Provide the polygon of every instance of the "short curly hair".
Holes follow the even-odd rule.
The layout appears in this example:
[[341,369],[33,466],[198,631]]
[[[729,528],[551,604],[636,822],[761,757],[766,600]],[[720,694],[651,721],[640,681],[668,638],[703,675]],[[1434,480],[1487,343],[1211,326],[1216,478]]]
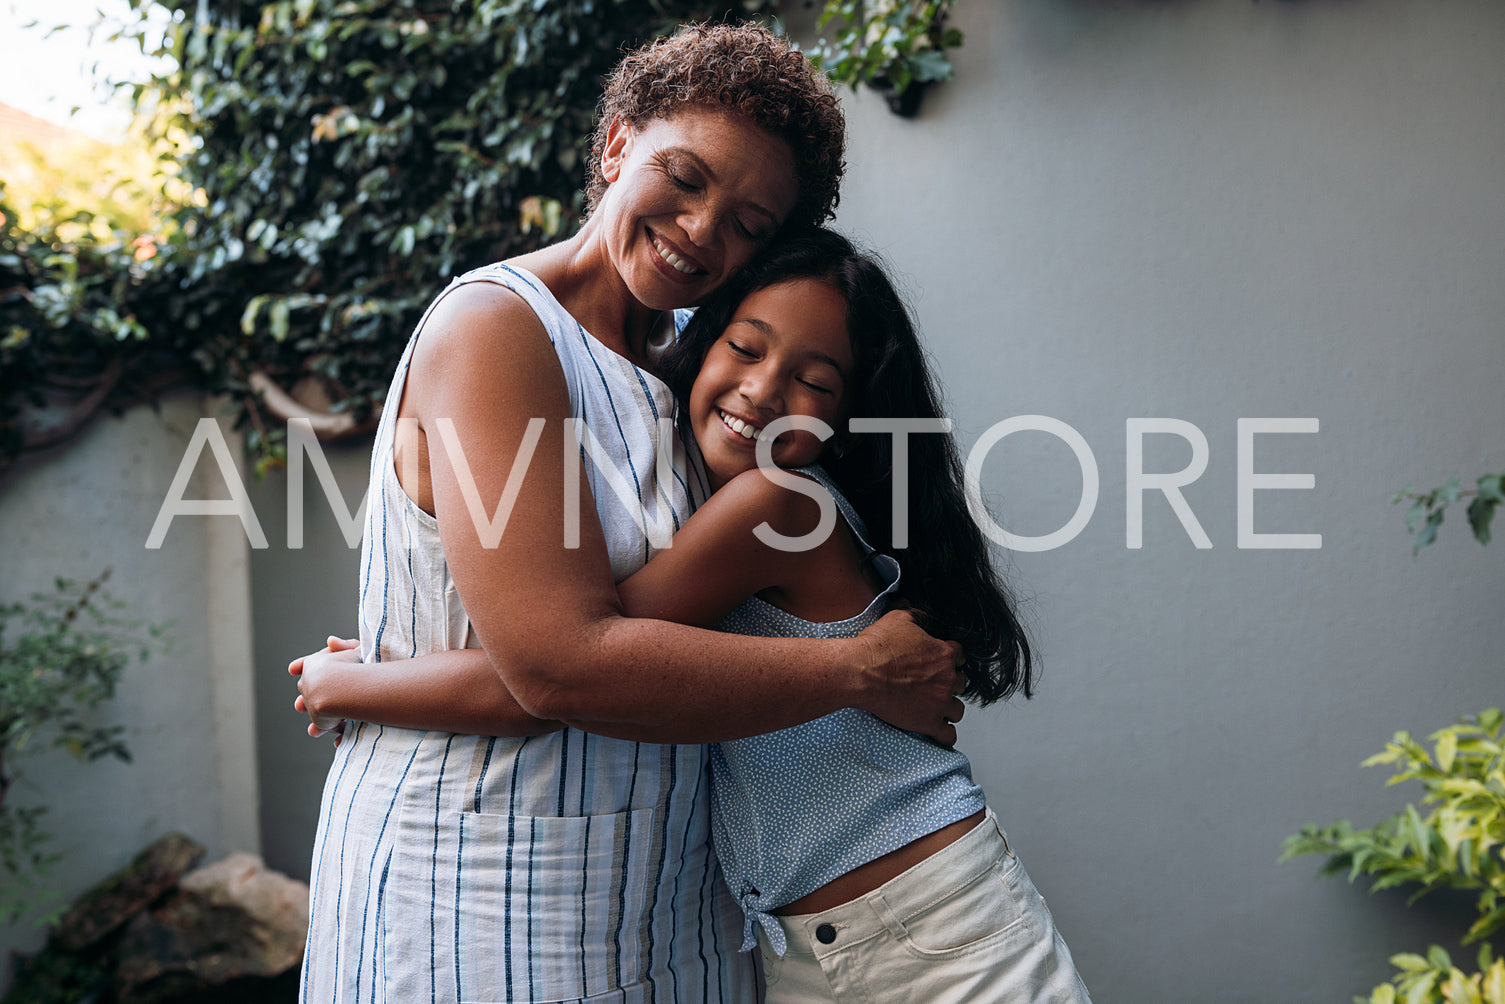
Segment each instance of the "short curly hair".
[[599,167],[611,122],[618,117],[633,125],[668,118],[691,106],[727,110],[788,143],[793,153],[800,196],[785,226],[793,228],[823,223],[834,216],[844,167],[845,122],[840,103],[828,79],[784,38],[755,23],[684,25],[675,33],[632,51],[607,75],[589,161],[587,214],[594,210],[608,187]]

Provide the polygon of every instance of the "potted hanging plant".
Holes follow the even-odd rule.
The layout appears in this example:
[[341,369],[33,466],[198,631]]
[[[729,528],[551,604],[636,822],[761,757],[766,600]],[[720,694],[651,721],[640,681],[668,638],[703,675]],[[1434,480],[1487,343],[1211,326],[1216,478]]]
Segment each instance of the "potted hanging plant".
[[909,118],[917,113],[924,91],[933,83],[950,79],[955,74],[946,51],[962,45],[962,31],[944,25],[951,5],[949,0],[828,0],[817,23],[823,37],[810,52],[833,81],[850,85],[854,90],[863,82],[884,96],[892,112]]

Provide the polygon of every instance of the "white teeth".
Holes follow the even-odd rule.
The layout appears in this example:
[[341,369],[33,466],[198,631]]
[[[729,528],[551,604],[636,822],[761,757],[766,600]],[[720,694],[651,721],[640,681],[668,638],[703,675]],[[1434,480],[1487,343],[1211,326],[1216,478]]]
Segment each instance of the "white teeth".
[[662,259],[678,271],[685,274],[695,274],[697,270],[693,267],[665,248],[656,240],[656,239],[652,241],[653,246]]
[[739,419],[724,412],[718,412],[724,423],[746,439],[753,440],[760,438],[761,430]]

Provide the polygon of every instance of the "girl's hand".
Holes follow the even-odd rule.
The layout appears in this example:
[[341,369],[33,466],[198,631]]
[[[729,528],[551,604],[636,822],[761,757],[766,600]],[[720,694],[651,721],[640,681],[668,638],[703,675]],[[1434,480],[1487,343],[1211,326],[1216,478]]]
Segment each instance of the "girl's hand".
[[899,729],[922,733],[950,748],[958,739],[954,723],[962,718],[966,705],[956,696],[964,689],[967,680],[957,669],[966,661],[960,643],[937,639],[922,630],[906,610],[889,611],[859,636],[868,643],[869,660],[863,670],[870,680],[870,698],[861,707]]
[[344,728],[344,719],[322,715],[317,712],[318,702],[311,697],[327,674],[338,671],[347,664],[360,664],[359,643],[358,639],[342,639],[335,636],[328,636],[326,648],[294,660],[287,667],[290,674],[298,677],[299,696],[295,699],[294,708],[298,713],[306,714],[310,717],[309,735],[316,738],[330,732],[336,733],[335,745],[339,744]]

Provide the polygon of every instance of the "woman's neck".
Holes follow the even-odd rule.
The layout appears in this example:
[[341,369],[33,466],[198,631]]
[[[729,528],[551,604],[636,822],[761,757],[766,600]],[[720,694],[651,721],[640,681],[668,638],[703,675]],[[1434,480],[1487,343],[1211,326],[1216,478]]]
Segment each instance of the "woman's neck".
[[594,228],[589,220],[581,231],[567,240],[519,257],[514,261],[537,275],[568,313],[598,340],[614,351],[640,366],[647,366],[647,345],[660,313],[644,306],[635,299],[602,250]]

